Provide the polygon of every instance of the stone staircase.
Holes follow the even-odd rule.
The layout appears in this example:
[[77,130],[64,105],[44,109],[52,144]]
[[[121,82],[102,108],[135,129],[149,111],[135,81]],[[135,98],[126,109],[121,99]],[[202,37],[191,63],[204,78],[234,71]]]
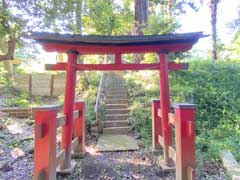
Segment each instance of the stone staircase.
[[131,129],[130,124],[128,120],[128,116],[129,112],[128,107],[128,98],[126,86],[122,77],[122,73],[116,73],[110,72],[112,73],[106,73],[105,82],[104,94],[105,98],[104,114],[103,129],[103,134],[127,134],[130,130]]

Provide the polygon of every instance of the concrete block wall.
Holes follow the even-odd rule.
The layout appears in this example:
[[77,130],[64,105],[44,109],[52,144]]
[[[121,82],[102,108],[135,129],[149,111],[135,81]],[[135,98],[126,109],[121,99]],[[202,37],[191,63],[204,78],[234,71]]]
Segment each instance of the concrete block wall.
[[14,87],[19,90],[21,91],[30,92],[28,93],[32,95],[49,96],[56,96],[64,94],[65,86],[65,73],[58,74],[54,75],[48,74],[38,73],[40,74],[18,74],[14,75]]

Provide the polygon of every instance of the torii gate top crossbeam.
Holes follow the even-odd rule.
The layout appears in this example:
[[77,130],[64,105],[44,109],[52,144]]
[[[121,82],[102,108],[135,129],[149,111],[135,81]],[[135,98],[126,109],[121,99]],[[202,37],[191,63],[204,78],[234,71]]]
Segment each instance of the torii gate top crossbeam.
[[163,50],[170,52],[184,52],[190,50],[195,43],[199,40],[199,38],[205,37],[202,32],[196,32],[194,33],[173,34],[163,35],[151,35],[129,36],[110,36],[88,35],[75,35],[52,33],[32,33],[29,37],[32,39],[34,39],[40,43],[46,51],[51,52],[56,52],[65,53],[71,50],[77,51],[81,54],[113,54],[136,53],[145,53],[152,52],[157,53]]

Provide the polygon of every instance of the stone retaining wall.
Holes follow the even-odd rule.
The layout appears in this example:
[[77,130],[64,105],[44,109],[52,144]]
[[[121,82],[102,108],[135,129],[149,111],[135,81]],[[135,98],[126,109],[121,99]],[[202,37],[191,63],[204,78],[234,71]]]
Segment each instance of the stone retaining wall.
[[1,109],[1,111],[8,114],[9,116],[13,116],[19,118],[27,118],[31,116],[32,114],[32,109],[30,108],[9,108],[5,109]]
[[[9,108],[0,108],[0,119],[1,117],[1,112],[6,113],[6,116],[13,116],[19,118],[28,118],[33,115],[32,109],[31,107],[27,108],[20,108],[16,107],[13,107]],[[63,106],[61,105],[58,111],[58,112],[62,112]]]

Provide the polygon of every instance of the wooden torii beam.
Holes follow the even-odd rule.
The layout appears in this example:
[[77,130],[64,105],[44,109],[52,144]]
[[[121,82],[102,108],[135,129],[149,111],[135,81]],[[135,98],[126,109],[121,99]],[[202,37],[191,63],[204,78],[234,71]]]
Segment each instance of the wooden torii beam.
[[[159,70],[160,65],[160,61],[159,63],[145,64],[102,64],[77,64],[76,66],[76,70],[79,71],[116,71],[137,70]],[[56,64],[46,64],[45,67],[46,70],[65,71],[66,71],[67,63],[58,63]],[[171,70],[181,70],[188,69],[188,64],[186,63],[182,63],[168,62],[168,69]]]
[[[168,72],[171,70],[179,70],[187,68],[187,64],[182,63],[180,64],[168,61],[168,52],[184,52],[190,50],[197,41],[204,36],[201,31],[196,33],[174,34],[165,35],[123,36],[105,36],[83,35],[56,34],[52,33],[34,33],[30,35],[30,38],[34,39],[40,43],[46,51],[51,52],[68,53],[68,59],[67,63],[60,63],[53,65],[46,65],[46,70],[55,70],[66,71],[66,84],[64,106],[64,113],[66,117],[66,122],[63,128],[62,139],[64,140],[61,145],[63,149],[67,149],[64,163],[61,166],[62,171],[65,172],[72,169],[71,162],[71,147],[72,129],[74,105],[76,78],[76,71],[103,71],[146,70],[158,70],[160,77],[160,87],[161,125],[161,131],[156,131],[162,133],[163,140],[162,144],[164,155],[163,162],[165,166],[172,166],[169,154],[169,148],[172,144],[172,130],[168,115],[170,111],[169,81]],[[158,63],[148,64],[123,64],[122,62],[121,55],[128,53],[158,53]],[[115,62],[112,64],[77,64],[77,59],[78,55],[84,55],[87,54],[115,54]]]

